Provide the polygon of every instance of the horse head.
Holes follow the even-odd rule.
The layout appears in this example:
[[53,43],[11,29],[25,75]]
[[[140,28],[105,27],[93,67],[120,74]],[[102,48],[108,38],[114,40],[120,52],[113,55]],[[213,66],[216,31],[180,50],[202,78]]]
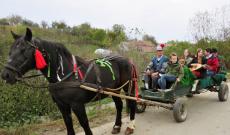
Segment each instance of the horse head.
[[11,33],[14,39],[14,41],[10,48],[8,60],[2,72],[1,76],[3,80],[6,80],[6,82],[12,84],[16,83],[18,77],[19,78],[23,76],[21,75],[23,75],[30,70],[35,68],[35,59],[34,55],[36,48],[32,43],[32,33],[30,29],[28,28],[27,27],[26,34],[23,36],[18,35],[11,31]]

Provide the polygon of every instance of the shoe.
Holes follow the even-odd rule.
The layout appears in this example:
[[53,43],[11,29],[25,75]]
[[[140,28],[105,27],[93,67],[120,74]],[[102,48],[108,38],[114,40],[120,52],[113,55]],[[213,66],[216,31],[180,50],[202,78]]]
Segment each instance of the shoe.
[[197,85],[199,81],[200,80],[195,80],[191,91],[193,92],[196,91]]
[[147,83],[145,83],[145,89],[149,89],[149,84]]

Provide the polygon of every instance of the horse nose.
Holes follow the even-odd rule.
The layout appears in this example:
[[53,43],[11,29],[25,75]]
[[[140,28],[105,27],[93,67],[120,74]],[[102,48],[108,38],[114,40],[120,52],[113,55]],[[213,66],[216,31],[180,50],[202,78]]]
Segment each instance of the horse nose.
[[8,80],[10,76],[8,72],[4,71],[3,71],[1,75],[2,79],[4,80]]

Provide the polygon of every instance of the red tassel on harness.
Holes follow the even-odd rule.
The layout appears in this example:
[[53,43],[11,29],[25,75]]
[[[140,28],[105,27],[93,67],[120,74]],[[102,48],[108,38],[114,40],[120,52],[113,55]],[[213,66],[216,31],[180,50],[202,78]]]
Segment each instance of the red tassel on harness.
[[84,75],[81,70],[77,67],[77,64],[74,64],[73,72],[76,73],[77,71],[81,80],[83,79]]
[[41,52],[37,49],[35,51],[35,57],[36,65],[36,69],[40,70],[41,69],[45,68],[47,65],[47,64]]
[[135,91],[135,96],[137,100],[141,99],[139,97],[139,93],[138,90],[139,92],[138,87],[138,81],[137,83],[138,79],[137,81],[138,76],[137,78],[137,73],[135,65],[131,62],[130,63],[132,66],[132,81],[134,81]]

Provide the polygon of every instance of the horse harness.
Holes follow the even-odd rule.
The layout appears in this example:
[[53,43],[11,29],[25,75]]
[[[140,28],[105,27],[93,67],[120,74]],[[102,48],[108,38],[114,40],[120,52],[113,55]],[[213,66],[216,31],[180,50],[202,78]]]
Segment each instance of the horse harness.
[[[17,80],[18,81],[25,85],[29,87],[36,88],[50,88],[50,87],[54,88],[58,86],[59,85],[63,85],[63,81],[64,81],[73,75],[75,76],[75,80],[79,80],[80,78],[80,84],[84,84],[87,77],[92,69],[95,71],[96,75],[98,91],[97,94],[91,101],[93,101],[97,98],[99,97],[100,99],[101,95],[100,92],[103,88],[100,86],[101,82],[102,82],[100,76],[100,71],[97,63],[95,62],[99,59],[92,59],[87,70],[86,71],[85,75],[83,78],[83,74],[80,69],[81,67],[82,66],[77,67],[77,62],[75,56],[72,55],[72,59],[73,69],[71,72],[66,75],[61,79],[60,78],[57,73],[57,78],[59,82],[53,83],[51,83],[47,86],[42,85],[40,86],[36,86],[29,84],[25,81],[24,82],[25,79],[37,77],[43,75],[41,74],[40,74],[28,76],[23,77],[20,68],[24,66],[22,65],[25,65],[28,60],[28,59],[19,66],[19,68],[16,68],[8,64],[4,67],[7,68],[17,73],[20,77],[21,78],[16,78]],[[138,76],[134,75],[134,71],[132,71],[132,77],[135,77],[126,82],[120,87],[115,89],[109,88],[105,88],[104,90],[106,90],[112,92],[119,93],[118,91],[128,84],[129,84],[128,91],[128,93],[125,93],[131,96],[135,96],[136,95],[131,95],[131,90],[133,85],[132,81],[137,82],[137,77]],[[106,65],[110,65],[109,64],[108,62],[114,59],[121,57],[122,56],[112,56],[108,57],[104,57],[103,59],[104,61],[108,61]],[[62,61],[62,57],[59,56],[61,60],[59,65],[58,70],[62,69],[61,73],[63,74],[63,65],[60,63],[64,62]],[[28,42],[30,46],[34,48],[34,49],[38,49],[38,48],[34,43]],[[48,56],[48,60],[50,60],[48,53],[43,49],[42,50],[42,54]],[[135,68],[133,64],[132,65],[132,70],[135,70]],[[78,87],[81,85],[73,85],[72,86]],[[110,68],[113,76],[114,74]],[[76,83],[75,81],[71,83]],[[49,64],[48,67],[49,69]]]

